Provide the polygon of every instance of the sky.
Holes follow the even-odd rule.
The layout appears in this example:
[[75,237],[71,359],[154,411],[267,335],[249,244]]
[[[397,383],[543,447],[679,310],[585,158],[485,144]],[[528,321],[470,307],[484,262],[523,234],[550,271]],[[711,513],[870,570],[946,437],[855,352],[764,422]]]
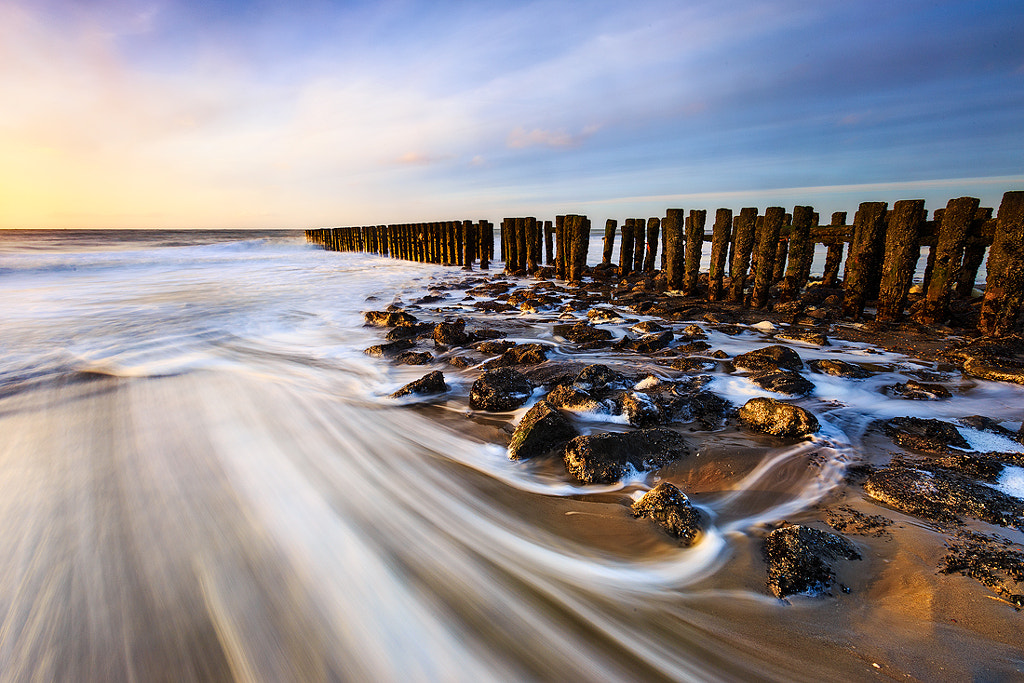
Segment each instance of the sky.
[[978,196],[985,206],[997,206],[1003,191],[1024,189],[1024,9],[1021,0],[952,2],[799,0],[451,2],[443,0],[330,1],[326,0],[0,0],[0,227],[298,228],[424,221],[583,213],[595,220],[662,215],[666,209],[810,204],[824,216],[871,201],[924,198],[930,210],[959,195]]

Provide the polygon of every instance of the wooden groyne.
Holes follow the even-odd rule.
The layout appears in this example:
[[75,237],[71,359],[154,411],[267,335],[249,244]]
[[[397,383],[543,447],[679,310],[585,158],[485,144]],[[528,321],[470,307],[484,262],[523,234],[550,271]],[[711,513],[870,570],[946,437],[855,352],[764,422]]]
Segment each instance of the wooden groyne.
[[[587,269],[591,222],[585,215],[559,215],[552,222],[529,217],[503,218],[497,235],[505,274],[526,276],[540,273],[570,282],[580,282],[587,275],[615,276],[620,280],[652,281],[656,288],[714,301],[724,299],[756,309],[799,299],[811,280],[811,264],[817,244],[828,247],[820,287],[836,289],[842,316],[853,321],[865,318],[865,309],[873,304],[876,320],[894,322],[910,318],[925,326],[942,324],[971,303],[979,270],[987,254],[985,291],[977,314],[979,331],[997,336],[1024,331],[1024,191],[1006,192],[996,213],[971,197],[953,198],[928,221],[924,201],[863,202],[848,225],[846,212],[836,212],[824,227],[811,206],[795,206],[790,214],[782,207],[717,210],[710,234],[705,231],[707,212],[700,210],[667,209],[663,217],[634,218],[606,220],[601,264]],[[362,251],[406,260],[487,269],[494,258],[495,225],[485,219],[306,230],[307,240],[334,251]],[[907,310],[916,267],[924,248],[929,248],[921,294]],[[710,242],[710,267],[706,274],[699,272],[706,242]],[[617,266],[613,256],[616,238],[620,242]]]

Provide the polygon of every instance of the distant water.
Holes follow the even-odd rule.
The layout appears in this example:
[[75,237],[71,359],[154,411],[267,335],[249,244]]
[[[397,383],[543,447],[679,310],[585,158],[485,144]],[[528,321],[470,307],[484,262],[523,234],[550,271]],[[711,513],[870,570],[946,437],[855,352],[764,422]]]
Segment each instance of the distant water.
[[[879,388],[925,366],[855,345],[826,349],[799,348],[805,359],[826,356],[873,363],[882,373],[855,386],[816,374],[817,395],[804,401],[822,417],[822,437],[785,448],[729,430],[693,435],[693,463],[664,473],[682,483],[710,518],[710,532],[689,550],[631,518],[626,504],[654,482],[640,475],[620,486],[582,487],[543,467],[507,461],[500,426],[466,418],[460,399],[433,408],[397,405],[385,395],[431,368],[391,367],[362,353],[382,332],[362,326],[362,311],[416,298],[463,276],[455,269],[319,250],[295,232],[0,231],[0,680],[508,681],[513,680],[821,680],[873,677],[878,662],[923,678],[955,671],[1013,670],[1012,643],[941,627],[920,636],[917,613],[872,612],[866,600],[836,607],[833,599],[784,604],[766,595],[759,549],[765,523],[798,518],[835,490],[870,418],[901,414],[949,417],[978,413],[1019,422],[1020,389],[951,376],[956,401],[910,404],[883,396]],[[716,372],[710,388],[737,403],[764,392],[737,376]],[[734,338],[712,330],[709,342],[731,354],[765,344],[754,330]],[[465,396],[472,377],[440,364],[455,396]],[[891,648],[892,634],[905,632],[924,641]],[[542,319],[521,318],[551,343]]]

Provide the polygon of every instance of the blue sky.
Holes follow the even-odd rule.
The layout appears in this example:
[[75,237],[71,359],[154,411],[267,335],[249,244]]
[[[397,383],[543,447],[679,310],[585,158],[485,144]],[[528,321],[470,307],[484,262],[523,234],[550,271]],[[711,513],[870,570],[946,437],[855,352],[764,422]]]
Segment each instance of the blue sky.
[[785,1],[645,2],[191,2],[123,0],[0,0],[0,159],[0,227],[298,227],[583,212],[594,218],[661,215],[665,209],[811,204],[823,214],[854,209],[859,201],[925,198],[931,210],[964,193],[996,206],[1003,190],[1024,188],[1024,4],[1017,2],[798,2]]

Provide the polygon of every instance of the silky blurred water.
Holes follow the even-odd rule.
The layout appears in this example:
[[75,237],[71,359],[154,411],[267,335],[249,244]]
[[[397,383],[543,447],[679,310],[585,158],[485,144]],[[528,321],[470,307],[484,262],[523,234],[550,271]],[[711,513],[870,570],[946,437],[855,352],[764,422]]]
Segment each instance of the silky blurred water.
[[[458,270],[354,254],[329,253],[305,244],[301,233],[25,232],[0,234],[0,679],[14,681],[285,680],[812,680],[869,675],[873,662],[832,631],[836,617],[823,603],[787,606],[766,595],[757,547],[763,525],[802,513],[836,489],[862,429],[873,417],[907,413],[907,402],[886,398],[878,388],[914,366],[896,355],[874,354],[870,360],[888,371],[855,385],[817,374],[814,404],[824,427],[816,439],[782,447],[729,432],[693,436],[697,465],[676,475],[693,483],[694,502],[709,516],[709,532],[689,550],[629,514],[628,503],[655,482],[649,474],[609,487],[588,487],[506,458],[504,448],[460,414],[471,376],[444,368],[453,391],[446,418],[386,398],[387,393],[427,369],[396,368],[362,353],[381,333],[362,324],[362,311],[416,298],[463,276]],[[957,403],[914,404],[915,414],[951,417],[981,412],[1012,421],[1022,393],[992,383],[972,382]],[[710,388],[737,403],[764,392],[739,376],[717,373]],[[732,354],[764,344],[756,332],[733,337],[712,331],[710,342]],[[800,349],[803,357],[863,358],[863,347]],[[866,643],[885,640],[873,627],[861,625]],[[718,452],[731,471],[711,475]],[[968,647],[974,636],[954,635]]]

